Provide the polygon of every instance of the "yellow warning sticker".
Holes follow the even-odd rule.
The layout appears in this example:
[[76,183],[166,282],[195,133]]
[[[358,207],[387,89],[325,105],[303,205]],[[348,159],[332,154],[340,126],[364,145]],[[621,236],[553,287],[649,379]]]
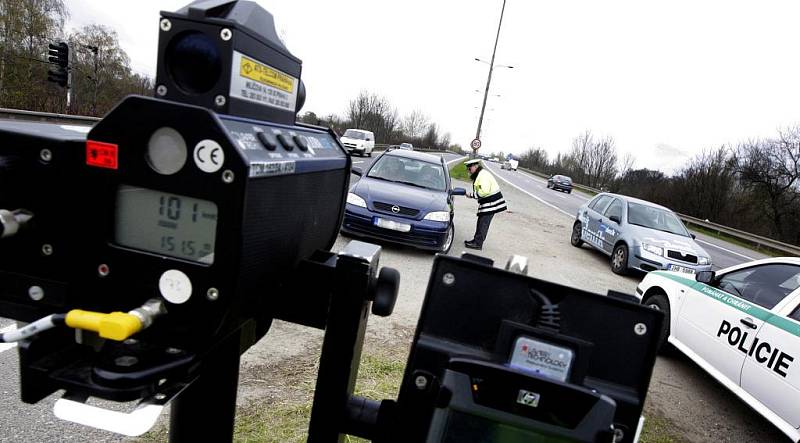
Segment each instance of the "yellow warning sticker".
[[242,55],[240,63],[240,75],[263,84],[282,90],[288,93],[292,93],[294,86],[294,78],[263,64],[243,56]]

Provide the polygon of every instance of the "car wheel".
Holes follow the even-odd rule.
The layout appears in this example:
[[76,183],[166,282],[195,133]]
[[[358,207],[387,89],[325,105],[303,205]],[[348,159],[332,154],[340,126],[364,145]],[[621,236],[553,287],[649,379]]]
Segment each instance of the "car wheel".
[[620,275],[624,275],[627,273],[628,263],[628,249],[626,245],[621,243],[614,248],[611,258],[611,268],[613,273]]
[[581,240],[582,225],[580,221],[576,221],[573,226],[572,233],[570,239],[570,243],[575,247],[581,247],[583,243],[582,238]]
[[659,337],[657,349],[661,350],[669,337],[670,331],[670,308],[669,303],[665,295],[661,294],[657,294],[650,297],[645,301],[644,305],[664,313],[664,323]]
[[370,150],[367,154],[368,157],[371,157],[372,150],[371,152]]
[[565,191],[569,194],[571,194],[571,190],[572,189]]
[[447,232],[446,238],[444,244],[438,252],[443,254],[447,254],[451,248],[453,243],[454,237],[454,226],[452,222]]

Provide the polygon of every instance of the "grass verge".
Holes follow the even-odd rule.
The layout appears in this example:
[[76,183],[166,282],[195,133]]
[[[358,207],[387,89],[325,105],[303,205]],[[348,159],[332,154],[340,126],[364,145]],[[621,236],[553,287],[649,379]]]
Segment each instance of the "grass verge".
[[[308,400],[299,403],[279,400],[275,401],[253,402],[237,409],[237,414],[234,435],[234,442],[306,442],[311,409],[316,371],[308,374],[297,374],[298,380],[285,380],[295,388],[304,392]],[[397,397],[406,361],[407,351],[403,346],[401,352],[389,352],[366,346],[361,361],[355,394],[375,400]],[[347,436],[345,442],[363,442],[367,440]]]
[[[282,383],[299,393],[302,400],[298,401],[296,395],[273,397],[251,402],[237,408],[234,436],[234,442],[306,442],[308,427],[312,404],[317,365],[308,364],[296,371],[292,370],[281,374]],[[405,366],[408,349],[404,346],[382,346],[381,344],[368,342],[364,348],[355,391],[356,395],[376,400],[397,397]],[[651,412],[646,418],[640,441],[644,443],[670,443],[683,440],[674,433],[669,420]],[[138,443],[151,442],[162,442],[168,439],[168,426],[164,424],[134,441]],[[346,436],[344,441],[348,443],[359,443],[368,441],[357,437]]]
[[465,162],[461,162],[456,164],[449,169],[451,178],[465,181],[469,182],[471,179],[464,163]]
[[756,252],[775,257],[781,257],[788,255],[785,253],[765,246],[757,247],[750,243],[728,235],[690,223],[686,223],[687,227],[692,231],[695,231],[723,241],[743,247]]
[[646,416],[643,429],[639,441],[643,443],[670,443],[683,440],[672,432],[671,432],[669,420],[658,416]]

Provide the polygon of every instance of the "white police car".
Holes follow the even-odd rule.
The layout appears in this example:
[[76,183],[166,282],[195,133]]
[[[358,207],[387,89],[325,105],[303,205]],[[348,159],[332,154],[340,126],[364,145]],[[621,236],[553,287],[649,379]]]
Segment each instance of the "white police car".
[[654,271],[649,273],[637,287],[637,295],[644,304],[664,312],[667,319],[662,338],[680,350],[777,427],[794,441],[800,441],[800,288],[800,258],[788,258],[784,257],[754,261],[717,271],[701,271],[694,276],[668,271]]

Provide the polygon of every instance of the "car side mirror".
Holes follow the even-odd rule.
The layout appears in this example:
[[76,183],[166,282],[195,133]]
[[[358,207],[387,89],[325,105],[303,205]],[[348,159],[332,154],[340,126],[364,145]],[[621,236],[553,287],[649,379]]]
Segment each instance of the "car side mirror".
[[714,281],[716,276],[714,271],[698,271],[695,275],[695,281],[706,284],[710,284]]
[[692,239],[696,239],[696,235],[692,233],[690,233],[690,235]]
[[610,220],[615,222],[618,224],[622,223],[620,217],[616,215],[611,215],[613,216],[609,216],[609,218]]
[[363,171],[361,168],[357,167],[352,167],[350,172],[358,176],[363,176]]
[[466,195],[466,190],[463,188],[457,187],[450,190],[450,195],[456,196],[457,195],[462,195],[460,196]]

